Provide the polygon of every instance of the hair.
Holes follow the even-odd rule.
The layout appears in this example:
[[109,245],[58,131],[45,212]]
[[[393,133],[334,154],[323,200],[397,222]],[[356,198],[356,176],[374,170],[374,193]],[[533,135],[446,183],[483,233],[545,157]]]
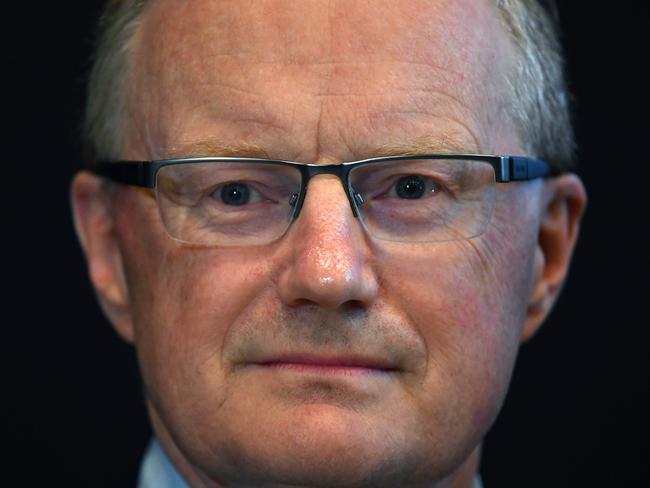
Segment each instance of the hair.
[[514,75],[506,78],[512,96],[511,115],[516,126],[520,128],[520,136],[529,154],[548,161],[556,170],[566,170],[573,167],[575,148],[574,134],[571,122],[569,102],[570,96],[568,91],[564,73],[564,62],[561,44],[557,11],[555,2],[536,0],[495,0],[512,39],[517,55]]
[[91,69],[88,81],[85,113],[82,130],[83,156],[86,163],[91,164],[99,160],[120,160],[124,137],[124,123],[127,118],[128,85],[131,61],[130,53],[135,34],[140,24],[142,11],[148,0],[108,0],[98,23]]
[[[528,155],[547,160],[558,172],[572,167],[575,147],[569,107],[569,96],[564,75],[564,65],[556,12],[553,2],[538,0],[494,0],[501,14],[504,25],[512,40],[516,53],[514,73],[508,73],[505,80],[510,91],[510,115]],[[124,123],[127,117],[128,84],[131,60],[130,51],[147,0],[108,0],[98,23],[95,48],[88,84],[86,109],[83,124],[84,159],[89,164],[101,160],[120,159],[124,137]]]

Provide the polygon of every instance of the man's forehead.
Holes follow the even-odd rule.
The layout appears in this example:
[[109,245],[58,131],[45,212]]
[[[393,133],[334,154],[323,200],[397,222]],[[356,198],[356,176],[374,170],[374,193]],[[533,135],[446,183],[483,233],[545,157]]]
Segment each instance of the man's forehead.
[[[488,0],[333,1],[311,0],[276,0],[249,2],[221,0],[200,0],[179,3],[168,0],[158,0],[148,6],[136,46],[136,108],[153,107],[141,120],[160,120],[158,133],[151,137],[151,126],[144,130],[161,150],[154,151],[158,157],[199,154],[260,155],[269,145],[259,134],[281,140],[288,152],[271,156],[302,159],[322,156],[316,148],[290,147],[290,142],[317,139],[313,147],[347,146],[357,158],[370,157],[388,145],[413,148],[412,152],[424,152],[420,148],[452,147],[475,153],[483,149],[481,128],[492,125],[481,119],[493,109],[497,81],[503,74],[499,68],[506,43],[494,5]],[[421,142],[427,129],[418,120],[428,118],[454,122],[440,129],[427,141]],[[215,135],[200,132],[209,124],[190,123],[214,115],[231,125],[224,131],[214,125]],[[221,139],[226,142],[224,151],[200,151],[203,146],[219,147]],[[391,134],[398,125],[413,137]],[[352,155],[332,152],[332,158],[352,159]],[[245,132],[234,129],[246,124]],[[262,151],[249,150],[258,145]]]

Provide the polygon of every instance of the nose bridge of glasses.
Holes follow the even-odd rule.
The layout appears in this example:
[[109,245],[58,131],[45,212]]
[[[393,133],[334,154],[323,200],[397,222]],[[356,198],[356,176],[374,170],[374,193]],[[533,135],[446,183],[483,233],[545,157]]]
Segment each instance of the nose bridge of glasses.
[[357,197],[349,187],[348,179],[350,168],[342,164],[336,164],[334,165],[305,165],[303,168],[303,175],[304,181],[302,194],[296,202],[296,209],[294,213],[294,220],[298,217],[302,209],[308,190],[310,184],[315,177],[323,175],[330,175],[338,178],[342,186],[354,217],[358,218],[359,215],[357,205],[363,202],[357,199]]

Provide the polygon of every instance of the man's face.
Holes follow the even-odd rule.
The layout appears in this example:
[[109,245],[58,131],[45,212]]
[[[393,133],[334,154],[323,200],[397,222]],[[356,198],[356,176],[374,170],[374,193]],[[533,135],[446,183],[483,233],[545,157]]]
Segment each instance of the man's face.
[[[144,193],[121,187],[115,198],[115,229],[128,292],[128,319],[139,358],[154,426],[165,447],[189,463],[204,480],[210,478],[232,486],[270,484],[403,486],[446,477],[474,452],[496,415],[505,394],[521,336],[532,286],[538,225],[538,182],[499,187],[494,217],[485,234],[472,240],[432,244],[391,243],[370,239],[353,216],[340,182],[329,175],[312,179],[301,215],[280,241],[257,247],[204,248],[181,245],[165,235],[154,200]],[[383,1],[157,1],[148,6],[134,45],[128,136],[123,158],[156,159],[178,156],[242,155],[328,164],[409,150],[411,146],[476,153],[523,153],[521,145],[507,121],[504,75],[509,69],[513,54],[492,2],[463,0]],[[392,367],[392,371],[367,370],[361,375],[259,366],[284,355],[374,358]]]

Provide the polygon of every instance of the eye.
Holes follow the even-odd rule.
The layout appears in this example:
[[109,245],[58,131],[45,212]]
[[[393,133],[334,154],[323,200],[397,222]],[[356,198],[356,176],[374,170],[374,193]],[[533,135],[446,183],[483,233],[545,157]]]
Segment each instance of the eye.
[[230,182],[215,190],[212,194],[215,198],[219,199],[223,204],[231,206],[241,206],[250,203],[260,202],[261,197],[257,191],[248,184],[241,182]]
[[430,194],[437,190],[436,184],[429,178],[427,178],[417,175],[408,175],[401,177],[394,183],[386,194],[389,197],[396,197],[402,199],[419,199],[424,197],[428,194]]

